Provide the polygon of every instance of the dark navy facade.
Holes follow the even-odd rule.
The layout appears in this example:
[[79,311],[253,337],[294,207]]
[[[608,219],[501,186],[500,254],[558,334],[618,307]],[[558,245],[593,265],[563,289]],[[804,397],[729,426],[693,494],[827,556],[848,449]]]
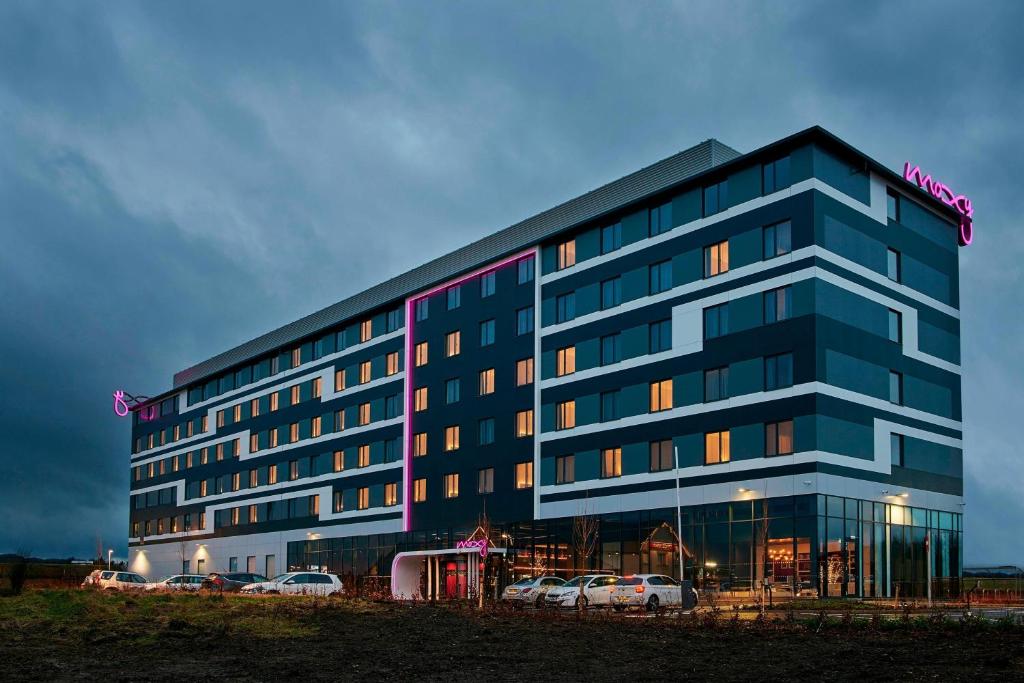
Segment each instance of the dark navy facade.
[[[824,130],[815,127],[743,156],[711,140],[179,374],[173,390],[153,400],[153,419],[133,421],[130,562],[143,574],[243,570],[271,574],[299,567],[326,568],[357,582],[388,576],[395,553],[440,550],[481,532],[508,552],[486,575],[494,586],[521,575],[551,572],[568,577],[585,569],[683,574],[708,590],[753,591],[767,582],[781,592],[835,596],[952,595],[958,591],[962,557],[963,472],[957,215],[944,205]],[[571,520],[583,514],[598,518],[596,552],[577,558]]]

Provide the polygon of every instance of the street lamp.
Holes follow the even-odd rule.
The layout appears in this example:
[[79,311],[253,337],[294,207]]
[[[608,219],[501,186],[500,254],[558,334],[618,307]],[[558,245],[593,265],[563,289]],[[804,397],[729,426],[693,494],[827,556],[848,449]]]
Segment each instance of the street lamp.
[[111,564],[113,549],[108,549],[108,572],[111,568]]

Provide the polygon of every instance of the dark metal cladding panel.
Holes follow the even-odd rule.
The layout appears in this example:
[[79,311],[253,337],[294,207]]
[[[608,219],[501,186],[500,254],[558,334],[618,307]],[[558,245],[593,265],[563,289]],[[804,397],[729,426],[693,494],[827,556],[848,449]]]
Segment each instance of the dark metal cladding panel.
[[740,156],[739,152],[714,139],[710,139],[695,146],[536,215],[382,283],[175,374],[173,382],[176,389],[218,373],[299,339],[316,333],[372,310],[401,300],[410,295],[475,268],[535,245],[563,231],[670,187],[720,164]]

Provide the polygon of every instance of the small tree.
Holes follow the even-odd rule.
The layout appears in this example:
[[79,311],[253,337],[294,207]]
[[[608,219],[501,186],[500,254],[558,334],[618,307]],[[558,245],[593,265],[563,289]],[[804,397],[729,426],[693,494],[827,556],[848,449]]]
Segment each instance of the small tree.
[[[589,559],[596,550],[599,521],[595,516],[588,513],[588,506],[585,501],[579,504],[577,515],[573,519],[573,544],[577,561],[582,565],[581,569],[585,575],[589,563]],[[583,611],[585,599],[583,581],[580,580],[577,604],[578,613]]]

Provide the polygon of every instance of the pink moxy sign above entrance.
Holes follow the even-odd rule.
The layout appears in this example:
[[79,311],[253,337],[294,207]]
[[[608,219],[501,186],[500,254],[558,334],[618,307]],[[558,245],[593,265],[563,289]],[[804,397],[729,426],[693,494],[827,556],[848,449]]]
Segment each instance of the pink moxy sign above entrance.
[[917,186],[945,204],[954,208],[960,215],[960,223],[958,233],[958,242],[960,246],[965,246],[971,243],[973,239],[973,207],[970,199],[965,196],[954,193],[949,186],[934,179],[929,175],[923,174],[919,166],[913,165],[907,160],[904,169],[904,179],[909,182],[914,182]]

